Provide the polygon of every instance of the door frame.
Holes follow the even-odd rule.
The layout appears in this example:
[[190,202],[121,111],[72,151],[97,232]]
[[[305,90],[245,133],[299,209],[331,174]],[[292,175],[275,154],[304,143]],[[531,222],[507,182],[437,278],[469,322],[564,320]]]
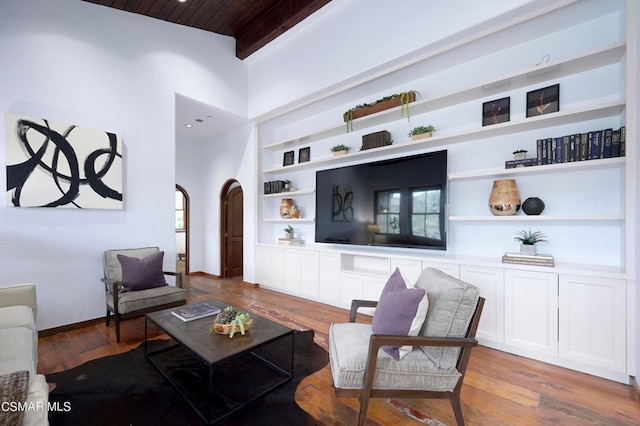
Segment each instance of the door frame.
[[185,230],[185,260],[185,275],[189,275],[190,267],[189,269],[190,249],[190,240],[189,236],[190,232],[189,219],[190,214],[189,205],[189,196],[186,190],[180,185],[176,184],[176,190],[182,193],[183,197],[184,224]]
[[226,232],[228,220],[228,212],[227,205],[228,195],[231,187],[237,184],[242,191],[242,185],[235,179],[229,179],[224,185],[220,194],[220,278],[227,278],[229,274],[227,250],[227,237]]

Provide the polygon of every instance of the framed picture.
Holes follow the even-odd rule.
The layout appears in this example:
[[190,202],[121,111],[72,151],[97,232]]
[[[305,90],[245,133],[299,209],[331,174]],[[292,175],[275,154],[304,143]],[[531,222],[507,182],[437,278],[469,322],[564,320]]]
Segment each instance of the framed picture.
[[484,126],[496,124],[510,121],[510,97],[503,98],[483,103],[482,124]]
[[538,116],[540,115],[547,114],[559,111],[559,84],[558,84],[533,91],[527,93],[527,107],[526,117]]
[[310,147],[307,147],[299,149],[298,163],[308,162],[310,159]]
[[284,153],[283,164],[283,166],[286,166],[294,164],[294,151],[289,151]]

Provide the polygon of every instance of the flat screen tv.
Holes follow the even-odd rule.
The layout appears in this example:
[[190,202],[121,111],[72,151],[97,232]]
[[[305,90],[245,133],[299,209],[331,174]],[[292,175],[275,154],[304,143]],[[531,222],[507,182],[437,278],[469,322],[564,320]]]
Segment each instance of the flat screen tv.
[[447,150],[436,152],[318,171],[316,173],[316,208],[315,241],[321,243],[420,248],[446,250],[446,224]]

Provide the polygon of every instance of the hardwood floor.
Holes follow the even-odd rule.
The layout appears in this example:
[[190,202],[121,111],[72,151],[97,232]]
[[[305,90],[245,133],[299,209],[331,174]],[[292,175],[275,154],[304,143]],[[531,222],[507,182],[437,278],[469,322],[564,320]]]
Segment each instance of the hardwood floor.
[[[467,425],[640,425],[640,402],[634,399],[634,392],[629,386],[480,346],[473,351],[462,391],[463,411]],[[326,349],[330,323],[348,321],[348,312],[342,309],[242,284],[239,279],[220,280],[202,276],[191,276],[186,278],[189,302],[215,298],[296,329],[314,329],[318,344]],[[71,368],[93,359],[130,350],[142,343],[144,331],[144,318],[137,318],[121,323],[122,343],[116,343],[114,327],[106,328],[104,323],[41,338],[39,342],[39,373],[46,374]],[[334,396],[329,365],[303,380],[296,393],[296,400],[300,406],[324,424],[331,425],[355,424],[359,405],[357,399],[339,399]],[[448,401],[398,400],[373,399],[370,404],[367,424],[376,425],[447,424],[456,424]],[[371,319],[364,316],[358,320],[366,321]],[[160,336],[159,331],[153,331],[154,336]]]

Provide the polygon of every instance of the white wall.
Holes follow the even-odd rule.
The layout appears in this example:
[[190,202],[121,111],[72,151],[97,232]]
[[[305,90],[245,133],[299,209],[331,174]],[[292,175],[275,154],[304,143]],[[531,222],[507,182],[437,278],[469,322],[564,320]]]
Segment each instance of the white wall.
[[[124,141],[124,209],[120,211],[0,207],[0,285],[30,281],[37,285],[39,302],[38,327],[44,329],[104,316],[101,252],[111,248],[156,245],[167,251],[165,267],[174,266],[175,121],[174,116],[175,93],[180,93],[241,116],[246,116],[246,66],[235,57],[233,39],[75,0],[2,0],[0,8],[0,109],[118,133]],[[0,164],[5,165],[4,137],[0,136]],[[6,174],[0,173],[0,187],[6,187]],[[4,123],[2,119],[0,135],[4,135]],[[195,209],[200,202],[192,199]]]
[[[361,77],[375,73],[377,68],[391,63],[400,64],[404,55],[436,48],[439,42],[491,19],[534,1],[530,0],[486,0],[481,2],[473,0],[454,0],[444,1],[406,0],[393,2],[386,0],[351,0],[330,2],[305,21],[245,60],[249,70],[249,117],[259,116],[288,103],[300,100],[312,94],[325,93],[339,82],[356,81]],[[556,0],[538,0],[534,6],[542,7],[547,4],[560,3]],[[501,24],[495,21],[489,28]]]
[[[243,261],[245,266],[243,279],[248,282],[255,282],[254,275],[255,213],[256,209],[255,205],[256,193],[255,173],[256,169],[254,135],[252,126],[248,125],[216,138],[215,143],[204,144],[200,153],[204,165],[201,178],[205,203],[203,212],[205,212],[203,234],[204,240],[203,266],[201,270],[218,275],[221,273],[220,258],[220,199],[223,186],[230,179],[238,180],[243,190],[244,224],[244,246]],[[192,267],[193,271],[199,270]]]

